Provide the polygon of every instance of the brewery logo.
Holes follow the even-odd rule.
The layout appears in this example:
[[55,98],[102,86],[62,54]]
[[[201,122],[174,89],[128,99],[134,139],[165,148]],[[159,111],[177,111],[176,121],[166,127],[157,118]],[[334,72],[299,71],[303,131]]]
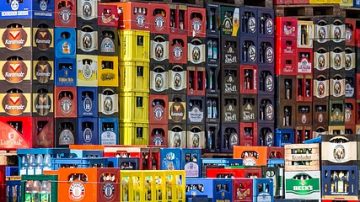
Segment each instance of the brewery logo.
[[200,142],[200,137],[198,133],[192,133],[191,136],[193,136],[189,139],[191,139],[191,144],[192,146],[190,147],[194,148],[198,148],[200,145],[199,146]]
[[8,60],[4,65],[2,71],[2,73],[6,81],[10,83],[18,83],[22,82],[25,78],[27,74],[27,67],[25,63],[23,61],[19,60]]
[[[178,148],[182,146],[182,144],[181,133],[179,132],[173,132],[174,134],[173,133],[172,144],[171,142],[172,146],[173,147],[174,147]],[[172,170],[174,169],[169,169]]]
[[155,73],[155,81],[154,79],[155,85],[155,90],[159,91],[163,90],[164,84],[165,82],[164,81],[163,74],[161,73]]
[[235,83],[235,78],[234,78],[235,76],[233,72],[229,71],[227,71],[224,80],[225,78],[224,86],[225,84],[225,92],[228,93],[235,92],[237,91],[237,87]]
[[44,116],[48,115],[51,109],[51,100],[50,96],[46,93],[39,93],[36,98],[35,101],[35,109],[39,115]]
[[342,32],[340,28],[341,27],[336,26],[338,27],[335,27],[334,32],[334,39],[338,40],[341,39]]
[[50,48],[52,41],[52,35],[49,30],[50,29],[44,28],[38,28],[35,34],[35,43],[39,50],[44,51],[48,50]]
[[273,146],[273,141],[274,137],[273,139],[273,133],[269,131],[267,133],[266,131],[265,138],[265,145],[268,146]]
[[155,56],[158,61],[162,60],[164,56],[164,48],[162,44],[161,43],[157,43],[155,47]]
[[60,103],[61,108],[60,108],[62,112],[62,113],[67,114],[69,114],[72,110],[72,99],[68,98],[70,97],[65,96],[61,98]]
[[325,83],[324,81],[318,81],[317,84],[317,95],[318,95],[317,97],[321,98],[325,97],[325,92],[326,88]]
[[66,41],[64,41],[62,45],[62,53],[65,54],[70,54],[71,53],[71,49],[70,44]]
[[346,29],[345,36],[347,41],[350,41],[351,40],[353,36],[352,35],[352,30],[348,27],[346,27]]
[[266,62],[268,63],[272,63],[274,58],[274,52],[272,47],[270,46],[268,46],[265,51]]
[[178,60],[182,59],[183,53],[183,49],[181,45],[175,45],[173,49],[173,55],[175,60]]
[[86,80],[89,80],[92,76],[93,73],[92,68],[90,63],[92,63],[92,61],[88,61],[88,59],[83,66],[82,72],[83,76]]
[[17,11],[19,8],[20,4],[19,0],[11,0],[10,4],[11,2],[11,8],[13,11]]
[[345,67],[346,69],[350,69],[352,65],[352,58],[350,54],[346,54],[345,57]]
[[90,18],[92,14],[92,6],[90,2],[89,1],[85,1],[87,2],[84,2],[83,7],[83,16],[86,18]]
[[309,55],[304,54],[304,56],[303,54],[299,65],[298,71],[302,73],[311,73],[311,65],[308,59]]
[[114,109],[113,108],[113,100],[111,96],[105,96],[103,104],[104,108],[104,114],[112,114]]
[[318,116],[317,120],[318,120],[319,123],[322,123],[324,119],[324,117],[323,113],[319,113]]
[[138,26],[140,27],[144,27],[145,23],[145,16],[143,15],[137,15],[136,20]]
[[196,63],[200,62],[201,55],[201,51],[199,47],[194,47],[192,50],[192,56],[194,63]]
[[307,118],[305,114],[302,114],[301,117],[301,122],[304,124],[306,124],[307,120]]
[[348,97],[353,97],[353,96],[355,92],[354,88],[350,83],[346,83],[345,88],[345,96]]
[[345,122],[347,122],[351,121],[352,112],[350,108],[346,107],[345,110]]
[[59,145],[67,145],[74,144],[74,136],[72,132],[68,129],[63,129],[60,134],[59,139]]
[[195,33],[199,33],[202,25],[201,20],[198,18],[193,18],[192,21],[192,28],[194,32],[195,30]]
[[324,55],[320,55],[318,58],[318,69],[321,70],[325,69],[326,59],[325,61],[325,56]]
[[[244,151],[241,156],[242,156],[243,160],[243,165],[246,166],[256,166],[256,155],[259,155],[257,154],[256,153],[257,152],[255,152]],[[255,153],[255,155],[254,157],[254,153]]]
[[157,15],[155,18],[155,23],[154,21],[155,25],[155,29],[159,31],[160,31],[164,28],[165,22],[164,17],[161,15]]
[[2,102],[3,109],[4,109],[6,114],[13,116],[21,115],[23,113],[27,106],[27,101],[25,96],[21,93],[7,93],[4,98]]
[[82,44],[83,42],[83,48],[86,50],[90,50],[88,49],[92,48],[92,42],[93,44],[92,39],[92,35],[88,33],[85,33],[83,37]]
[[156,146],[161,146],[163,142],[163,138],[159,135],[156,135],[153,139],[153,144]]
[[248,29],[251,33],[255,33],[256,31],[256,21],[255,17],[250,17],[248,20]]
[[268,35],[272,35],[274,30],[274,26],[273,19],[269,18],[267,18],[265,22],[265,26],[266,32]]
[[255,62],[256,60],[256,47],[254,45],[250,45],[248,49],[248,58],[251,60],[249,61]]
[[83,108],[85,112],[90,113],[92,109],[93,105],[92,100],[90,97],[86,96],[83,101]]
[[25,30],[21,28],[7,28],[3,34],[2,39],[3,43],[7,49],[12,50],[10,51],[15,51],[19,50],[24,47],[27,41],[27,34]]
[[342,86],[339,80],[336,80],[335,79],[333,88],[334,96],[337,97],[341,96],[342,89],[341,85]]
[[43,84],[48,83],[51,78],[52,74],[52,68],[48,61],[47,61],[41,60],[43,61],[38,61],[35,67],[35,75],[38,82]]
[[267,92],[272,92],[274,88],[274,83],[272,75],[268,75],[267,77],[266,75],[265,82],[265,87]]
[[266,120],[270,121],[274,119],[274,109],[272,104],[266,104],[265,109],[265,116]]
[[115,192],[115,188],[113,184],[114,183],[105,182],[105,183],[102,188],[103,195],[106,199],[110,199],[113,198]]
[[101,19],[104,24],[108,24],[111,23],[112,20],[116,20],[115,16],[112,14],[111,9],[104,9],[101,16]]
[[101,144],[104,145],[113,145],[117,144],[116,138],[116,134],[112,131],[106,131],[102,133],[101,136]]
[[162,120],[163,118],[164,113],[165,111],[164,106],[163,106],[160,104],[156,104],[153,109],[154,117],[156,120]]
[[39,6],[40,4],[40,10],[42,11],[46,11],[47,10],[48,2],[50,0],[40,0]]
[[114,53],[115,51],[115,45],[113,40],[109,37],[104,37],[101,43],[100,49],[101,47],[101,52],[108,53]]
[[284,25],[283,27],[283,31],[286,36],[292,35],[295,31],[295,27],[290,25]]
[[70,22],[71,18],[71,14],[72,16],[70,8],[66,7],[64,7],[60,9],[59,12],[60,18],[62,22],[62,23],[66,24]]
[[233,23],[231,17],[230,17],[227,15],[225,15],[225,17],[222,24],[223,29],[222,27],[223,32],[228,34],[231,33],[232,33],[233,25]]
[[182,86],[182,75],[179,73],[175,73],[174,78],[174,84],[173,82],[175,90],[181,90]]
[[234,132],[230,134],[230,139],[229,137],[230,141],[230,148],[234,148],[232,147],[235,146],[239,144],[238,134]]
[[92,139],[93,135],[91,129],[89,128],[85,128],[83,132],[83,138],[85,143],[90,143]]
[[185,115],[185,108],[182,104],[181,102],[175,102],[171,104],[170,111],[170,115],[171,119],[175,122],[181,122],[183,119]]
[[334,58],[333,65],[334,63],[334,68],[337,69],[341,68],[341,58],[340,54],[336,54]]
[[324,27],[320,27],[320,29],[318,31],[318,38],[322,41],[326,39],[326,31]]
[[69,195],[71,199],[72,200],[79,201],[83,199],[84,199],[85,193],[85,188],[83,183],[78,181],[76,182],[72,182],[70,187],[69,190]]
[[335,146],[333,150],[333,156],[336,161],[344,161],[346,155],[345,148],[343,145],[339,144]]
[[[203,118],[204,113],[200,110],[198,106],[193,106],[191,110],[188,111],[189,117],[188,117],[191,122],[200,122],[204,119]],[[192,105],[192,103],[190,103],[190,108]]]

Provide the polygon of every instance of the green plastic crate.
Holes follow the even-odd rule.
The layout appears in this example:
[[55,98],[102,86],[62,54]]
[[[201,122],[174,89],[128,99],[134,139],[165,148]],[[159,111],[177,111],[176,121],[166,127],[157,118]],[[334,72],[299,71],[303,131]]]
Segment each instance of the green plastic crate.
[[[21,178],[21,191],[22,201],[25,202],[39,201],[42,202],[57,202],[57,186],[58,176],[56,175],[23,175]],[[35,191],[34,192],[26,193],[26,183],[29,181],[40,181],[41,183],[44,181],[50,181],[51,187],[48,193],[44,193]],[[35,199],[32,198],[35,197]],[[41,186],[40,189],[41,191]]]

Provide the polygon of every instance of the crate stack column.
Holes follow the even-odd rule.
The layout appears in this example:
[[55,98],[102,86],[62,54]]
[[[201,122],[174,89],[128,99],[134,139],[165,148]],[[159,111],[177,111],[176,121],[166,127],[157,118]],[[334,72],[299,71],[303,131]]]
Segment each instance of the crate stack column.
[[345,46],[346,44],[345,53],[345,103],[344,110],[345,134],[356,134],[356,110],[358,109],[356,101],[356,90],[358,89],[356,85],[356,49],[355,45],[356,45],[355,39],[356,23],[356,19],[345,18],[345,32],[346,30],[345,39]]
[[286,143],[294,143],[295,112],[296,97],[295,86],[297,71],[296,57],[297,51],[297,42],[298,22],[296,18],[288,17],[276,17],[276,24],[277,28],[276,31],[278,36],[276,39],[276,72],[276,101],[277,106],[276,109],[276,126],[274,142],[274,146],[282,146]]
[[[127,145],[147,145],[149,142],[149,120],[148,116],[149,112],[149,87],[150,41],[150,28],[154,28],[158,25],[168,29],[168,21],[169,9],[159,8],[159,13],[154,5],[151,9],[148,3],[136,3],[129,2],[125,3],[116,3],[120,14],[119,18],[121,19],[119,26],[120,44],[119,72],[120,76],[119,82],[120,88],[120,144]],[[155,19],[158,19],[155,24]]]
[[[167,146],[168,142],[168,113],[169,109],[168,92],[168,79],[169,59],[174,55],[170,46],[174,47],[175,52],[177,50],[175,47],[185,43],[185,41],[176,36],[172,36],[177,34],[177,31],[175,27],[176,15],[177,10],[176,5],[172,8],[165,4],[156,4],[154,10],[150,9],[150,13],[153,17],[150,23],[151,27],[154,23],[153,29],[151,29],[150,40],[150,82],[149,111],[149,145],[158,146]],[[172,40],[178,45],[173,46]],[[170,30],[172,31],[171,37],[175,37],[170,39]],[[160,25],[156,25],[157,22]],[[169,55],[171,51],[172,55]]]
[[77,26],[76,30],[77,34],[76,74],[77,78],[76,84],[77,88],[77,95],[78,111],[76,144],[99,144],[98,125],[98,105],[97,100],[98,92],[97,94],[98,78],[98,57],[99,49],[98,36],[99,36],[97,23],[98,9],[98,5],[97,1],[77,0]]
[[[96,57],[97,68],[96,77],[96,85],[92,88],[86,88],[90,91],[93,91],[94,95],[93,109],[96,113],[93,117],[98,117],[97,121],[98,133],[98,142],[102,145],[114,145],[120,143],[119,128],[119,118],[118,114],[119,108],[118,94],[119,72],[119,35],[118,31],[119,21],[119,17],[116,5],[110,5],[103,3],[99,3],[97,10],[97,29],[98,41],[97,39],[98,47],[98,54]],[[85,103],[82,99],[78,100]],[[86,91],[85,93],[85,99],[86,97]],[[83,97],[83,95],[78,94]]]
[[187,38],[188,48],[187,82],[186,111],[186,148],[206,149],[205,123],[206,103],[205,105],[206,85],[206,67],[205,69],[206,61],[206,8],[192,7],[188,6],[186,20],[188,24],[187,27]]
[[54,37],[53,32],[54,22],[54,4],[47,3],[47,9],[41,9],[40,3],[24,2],[18,2],[16,10],[12,2],[5,1],[1,7],[0,27],[2,40],[0,44],[0,65],[2,73],[0,77],[0,82],[1,86],[0,97],[2,104],[0,108],[0,122],[2,130],[5,134],[14,134],[2,136],[0,148],[14,149],[18,148],[37,147],[53,147],[53,83]]
[[[258,8],[258,53],[259,57],[258,64],[257,76],[257,80],[255,80],[258,92],[257,109],[257,117],[258,123],[257,130],[258,136],[256,141],[258,145],[263,146],[274,146],[274,142],[275,110],[275,67],[275,43],[274,39],[275,31],[275,27],[274,9]],[[244,71],[240,74],[244,76]],[[277,34],[278,38],[282,35]],[[243,81],[243,79],[239,78]]]
[[[221,27],[220,34],[221,36],[219,50],[221,50],[220,54],[221,62],[220,75],[221,81],[221,110],[220,108],[221,118],[221,152],[227,152],[231,153],[233,151],[233,147],[240,144],[240,138],[239,123],[240,119],[239,114],[239,109],[240,105],[239,98],[239,78],[240,74],[239,65],[241,55],[239,50],[241,49],[238,36],[240,31],[240,7],[221,5],[220,9]],[[248,58],[247,54],[245,58]]]
[[356,67],[355,72],[356,70],[356,76],[355,80],[356,84],[355,92],[356,100],[356,134],[360,134],[360,112],[359,114],[360,106],[360,90],[359,92],[358,87],[360,84],[360,66],[359,68],[360,60],[360,29],[357,28],[355,32],[356,37],[355,35],[356,61]]
[[77,143],[77,92],[76,51],[77,47],[76,40],[76,21],[77,23],[76,14],[76,0],[55,0],[55,37],[54,41],[55,51],[55,64],[54,68],[55,76],[54,104],[55,132],[55,140],[54,142],[56,147],[65,147],[71,144]]
[[221,144],[220,121],[221,113],[220,111],[221,107],[220,103],[221,99],[220,95],[221,83],[222,78],[220,68],[220,31],[221,23],[224,19],[220,21],[217,20],[221,14],[220,11],[221,10],[220,5],[216,4],[206,4],[207,20],[206,57],[206,94],[205,105],[206,109],[205,118],[205,123],[206,131],[205,129],[206,148],[205,146],[207,152],[220,152]]

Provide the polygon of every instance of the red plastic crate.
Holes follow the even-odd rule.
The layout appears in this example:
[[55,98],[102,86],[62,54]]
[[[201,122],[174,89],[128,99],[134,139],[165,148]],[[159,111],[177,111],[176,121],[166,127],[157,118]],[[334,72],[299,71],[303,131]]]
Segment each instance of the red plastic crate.
[[257,66],[253,65],[240,65],[239,78],[240,93],[243,94],[257,94],[258,90],[258,77]]
[[240,145],[243,146],[257,146],[258,142],[258,129],[257,124],[256,122],[250,123],[248,123],[240,122]]
[[247,179],[243,178],[245,179],[233,179],[233,200],[231,201],[237,202],[252,201],[253,199],[253,179]]
[[282,56],[277,58],[275,67],[276,71],[276,75],[283,75],[296,76],[297,74],[297,67],[296,58],[291,54],[283,54]]
[[118,9],[116,5],[111,5],[103,3],[99,3],[98,6],[98,25],[101,26],[118,27],[119,25],[119,18]]
[[151,22],[149,11],[149,4],[147,3],[133,2],[129,2],[125,3],[114,3],[108,4],[107,2],[107,5],[116,5],[118,9],[119,16],[119,20],[118,24],[120,29],[124,29],[145,30],[150,30],[150,20]]
[[168,108],[169,110],[168,103],[168,95],[158,95],[152,94],[150,95],[149,104],[149,123],[152,124],[168,124]]
[[149,141],[149,145],[159,147],[159,146],[163,147],[167,147],[168,139],[168,124],[149,124],[149,134],[150,136]]
[[206,177],[209,178],[226,178],[224,177],[231,178],[249,178],[255,176],[259,178],[262,177],[262,173],[261,168],[249,167],[245,168],[206,168]]
[[297,55],[296,53],[297,59],[297,73],[302,74],[312,74],[313,64],[313,49],[310,49],[301,48],[297,49]]
[[275,42],[276,44],[276,53],[278,57],[281,54],[296,54],[297,52],[297,44],[296,37],[277,37]]
[[268,159],[283,159],[284,157],[284,147],[268,147]]
[[147,7],[149,8],[150,24],[150,29],[152,34],[169,34],[170,32],[170,8],[168,4],[156,3],[152,3]]
[[0,117],[0,129],[1,127],[0,136],[0,149],[11,149],[26,148],[30,148],[34,145],[32,145],[33,139],[32,129],[33,129],[32,117]]
[[188,20],[188,36],[191,37],[206,37],[206,9],[204,8],[192,7],[188,7]]
[[187,50],[188,52],[187,45],[187,36],[185,35],[174,34],[170,34],[169,39],[169,61],[170,63],[179,64],[187,64]]
[[[276,17],[275,22],[276,20],[276,36],[279,37],[293,37],[296,41],[297,35],[297,18],[295,17]],[[274,2],[274,3],[277,2],[276,0]],[[285,1],[283,0],[278,0],[281,1]]]
[[188,28],[187,11],[188,13],[187,6],[183,5],[170,5],[170,32],[175,34],[179,34],[187,36]]

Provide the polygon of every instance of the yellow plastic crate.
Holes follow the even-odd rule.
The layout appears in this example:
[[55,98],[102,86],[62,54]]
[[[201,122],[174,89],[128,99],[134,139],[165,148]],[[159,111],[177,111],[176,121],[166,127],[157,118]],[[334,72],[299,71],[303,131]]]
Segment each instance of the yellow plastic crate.
[[329,4],[340,4],[342,0],[327,0],[326,3]]
[[120,122],[120,144],[125,145],[147,145],[149,140],[149,124],[147,123],[138,123]]
[[143,192],[144,183],[143,176],[143,172],[141,172],[133,170],[125,170],[127,171],[122,170],[120,173],[121,178],[120,183],[120,197],[122,202],[133,202],[137,201],[141,202],[144,201],[145,194],[144,196]]
[[120,62],[120,92],[139,92],[148,93],[149,91],[149,63],[145,62]]
[[149,56],[150,48],[150,32],[148,31],[132,30],[121,30],[119,31],[120,39],[120,61],[129,61],[148,62],[150,61]]
[[128,92],[130,93],[120,93],[120,97],[119,95],[120,101],[120,122],[124,122],[147,123],[149,115],[148,111],[149,107],[149,94],[147,93],[134,93]]
[[186,186],[186,179],[185,175],[186,175],[185,171],[179,170],[172,170],[174,171],[167,172],[165,173],[166,183],[166,201],[179,202],[185,202],[186,200],[186,194],[185,190]]
[[312,4],[327,4],[328,2],[328,0],[309,0],[309,3]]
[[343,7],[352,7],[353,5],[353,0],[340,0],[340,6]]
[[98,59],[98,85],[100,86],[104,86],[115,87],[119,86],[119,76],[118,57],[116,56],[99,56]]

